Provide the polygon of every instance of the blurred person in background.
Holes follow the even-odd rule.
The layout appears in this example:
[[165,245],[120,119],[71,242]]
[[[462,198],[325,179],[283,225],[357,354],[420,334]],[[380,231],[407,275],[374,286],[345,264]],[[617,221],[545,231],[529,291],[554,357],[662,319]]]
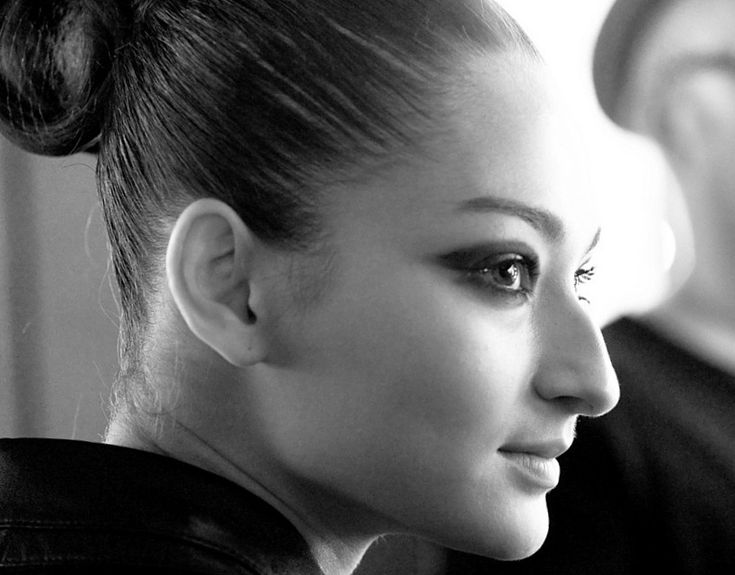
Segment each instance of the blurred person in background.
[[[603,331],[621,384],[621,404],[608,418],[581,421],[575,447],[563,458],[561,486],[549,495],[551,534],[539,553],[526,561],[503,563],[458,554],[450,556],[448,572],[465,575],[477,573],[582,573],[609,574],[650,573],[653,566],[663,573],[710,574],[735,573],[735,157],[735,0],[618,0],[608,14],[595,47],[594,84],[603,110],[619,126],[655,140],[662,147],[688,203],[696,257],[691,272],[678,290],[645,316],[621,318]],[[641,261],[631,252],[630,276],[619,281],[635,281]]]

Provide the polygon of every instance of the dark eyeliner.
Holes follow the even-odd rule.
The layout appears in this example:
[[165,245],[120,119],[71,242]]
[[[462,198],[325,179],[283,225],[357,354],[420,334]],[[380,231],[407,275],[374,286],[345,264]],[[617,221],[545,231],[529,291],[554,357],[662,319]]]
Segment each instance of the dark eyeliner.
[[[480,245],[454,251],[440,258],[443,264],[450,269],[461,272],[462,279],[483,292],[504,297],[516,298],[527,297],[533,292],[539,273],[539,264],[537,256],[524,244],[513,242],[503,242],[498,244]],[[520,275],[521,285],[517,288],[503,286],[497,279],[495,272],[508,269],[513,266]]]
[[482,269],[487,263],[500,256],[513,254],[521,256],[525,261],[532,265],[535,272],[538,265],[538,259],[534,252],[524,243],[516,242],[497,242],[499,243],[480,244],[456,250],[439,257],[441,263],[450,269],[458,271],[469,271]]

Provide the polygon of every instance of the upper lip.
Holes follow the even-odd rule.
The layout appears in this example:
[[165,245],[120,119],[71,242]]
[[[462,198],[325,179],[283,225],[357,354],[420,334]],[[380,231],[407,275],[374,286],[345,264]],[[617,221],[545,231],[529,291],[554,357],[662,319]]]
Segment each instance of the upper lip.
[[534,442],[521,442],[506,444],[500,447],[498,451],[505,452],[526,453],[549,459],[557,458],[569,449],[571,442],[563,439],[557,439],[548,441]]

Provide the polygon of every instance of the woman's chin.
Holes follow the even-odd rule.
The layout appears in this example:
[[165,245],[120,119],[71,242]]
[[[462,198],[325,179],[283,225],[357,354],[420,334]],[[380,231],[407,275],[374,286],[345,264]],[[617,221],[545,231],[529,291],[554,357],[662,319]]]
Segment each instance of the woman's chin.
[[502,549],[497,552],[492,556],[496,559],[506,561],[512,561],[526,558],[537,552],[543,544],[546,538],[546,530],[542,535],[535,537],[530,533],[524,533],[522,537],[510,542]]
[[493,555],[494,558],[500,560],[519,560],[530,556],[539,550],[543,544],[548,533],[548,521],[544,527],[537,526],[533,529],[509,534],[505,544],[497,547]]
[[464,541],[457,541],[455,547],[459,550],[504,561],[519,560],[527,557],[539,550],[547,537],[549,526],[548,512],[544,500],[543,504],[536,504],[529,509],[522,506],[504,514],[500,521],[495,521],[481,529],[473,529],[474,536],[466,531]]

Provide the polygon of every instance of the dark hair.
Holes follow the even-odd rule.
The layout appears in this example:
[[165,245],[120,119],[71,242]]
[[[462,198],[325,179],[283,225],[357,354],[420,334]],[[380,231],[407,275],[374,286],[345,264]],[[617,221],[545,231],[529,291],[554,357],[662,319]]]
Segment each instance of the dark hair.
[[92,148],[98,152],[97,177],[122,304],[121,378],[140,376],[143,340],[165,246],[168,225],[183,207],[197,197],[216,197],[231,205],[260,239],[294,249],[307,249],[319,237],[318,191],[335,179],[353,175],[385,157],[417,143],[415,125],[433,119],[435,96],[450,87],[458,56],[468,51],[518,50],[535,56],[534,48],[519,27],[493,1],[474,0],[224,0],[9,0],[2,3],[0,41],[0,119],[5,135],[33,153],[63,155]]

